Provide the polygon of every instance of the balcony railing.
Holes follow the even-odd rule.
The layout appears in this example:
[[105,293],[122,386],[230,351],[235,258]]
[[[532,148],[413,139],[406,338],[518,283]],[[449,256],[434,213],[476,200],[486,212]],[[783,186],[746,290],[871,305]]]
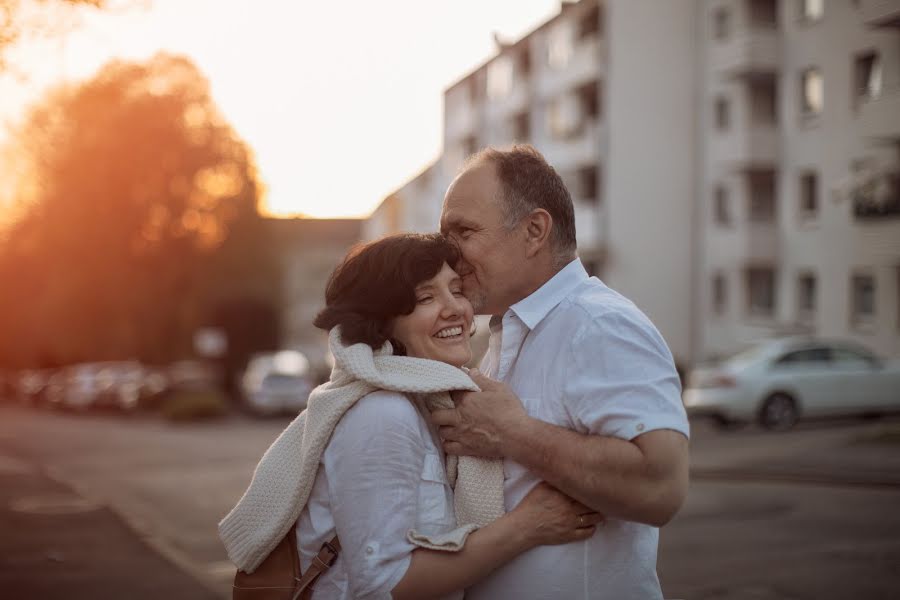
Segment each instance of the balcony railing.
[[860,133],[864,136],[877,139],[895,139],[900,140],[900,83],[881,90],[874,96],[860,95],[858,121]]
[[861,19],[863,23],[870,27],[900,27],[900,0],[858,0],[858,8]]
[[768,27],[756,25],[736,32],[729,38],[720,42],[712,54],[712,64],[714,69],[721,74],[728,76],[741,76],[777,73],[780,63],[780,46],[777,28],[773,25]]

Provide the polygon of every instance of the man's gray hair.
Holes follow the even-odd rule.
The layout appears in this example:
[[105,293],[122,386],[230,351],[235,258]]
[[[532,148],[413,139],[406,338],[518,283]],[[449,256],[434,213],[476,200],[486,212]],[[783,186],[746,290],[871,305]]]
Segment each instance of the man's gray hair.
[[488,147],[469,157],[465,169],[477,163],[489,163],[493,165],[501,185],[500,199],[505,213],[505,227],[511,230],[529,213],[538,208],[546,210],[552,218],[551,245],[558,261],[563,264],[573,258],[577,250],[573,200],[562,179],[556,171],[532,145],[518,144],[505,148]]

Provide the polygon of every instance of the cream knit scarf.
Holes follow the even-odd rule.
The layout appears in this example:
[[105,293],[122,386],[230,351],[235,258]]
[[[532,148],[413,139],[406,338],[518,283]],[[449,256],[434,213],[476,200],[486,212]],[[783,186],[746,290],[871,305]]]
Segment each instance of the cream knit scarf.
[[[366,394],[379,389],[423,395],[429,409],[454,407],[449,390],[478,390],[477,386],[461,369],[438,361],[392,355],[390,342],[374,353],[367,344],[342,345],[337,327],[330,332],[329,343],[335,362],[330,381],[316,388],[309,397],[308,406],[280,435],[267,450],[257,466],[250,485],[238,503],[219,524],[219,533],[230,559],[241,570],[252,573],[294,525],[309,498],[322,455],[337,424],[347,410]],[[502,461],[473,458],[447,456],[448,477],[454,487],[455,507],[459,528],[438,536],[423,536],[414,531],[408,533],[409,540],[416,545],[439,550],[458,551],[471,531],[492,521],[504,513]]]

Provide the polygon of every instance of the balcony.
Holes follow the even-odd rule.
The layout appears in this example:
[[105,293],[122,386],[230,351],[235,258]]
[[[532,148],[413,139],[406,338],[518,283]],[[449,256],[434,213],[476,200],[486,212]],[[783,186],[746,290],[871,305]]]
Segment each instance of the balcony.
[[604,226],[603,219],[603,209],[591,200],[575,199],[573,201],[575,211],[576,233],[577,244],[580,253],[590,253],[602,250]]
[[507,118],[511,115],[525,111],[529,108],[530,94],[529,86],[527,80],[518,80],[507,95],[499,98],[491,99],[486,108],[487,118],[490,120]]
[[567,90],[600,78],[603,67],[601,41],[600,36],[595,34],[581,40],[576,43],[568,63],[563,67],[555,68],[547,67],[540,71],[540,75],[537,80],[537,94],[543,98],[552,98]]
[[900,84],[884,90],[877,96],[863,99],[859,106],[858,123],[860,133],[864,136],[872,139],[891,142],[900,141]]
[[763,75],[770,75],[777,72],[780,64],[780,46],[778,31],[775,27],[757,27],[740,30],[728,39],[719,43],[712,55],[712,66],[715,71],[727,77],[751,77]]
[[858,0],[858,9],[862,22],[870,27],[900,27],[900,0]]
[[779,133],[777,127],[771,125],[753,125],[742,127],[720,135],[714,138],[713,145],[714,151],[713,156],[734,168],[742,169],[763,168],[769,167],[779,162],[780,152]]
[[605,144],[606,128],[604,124],[593,120],[586,122],[576,134],[564,139],[550,139],[539,148],[547,160],[559,170],[568,170],[591,164],[595,164],[600,160],[601,150]]
[[746,223],[744,233],[744,258],[748,263],[759,264],[771,264],[777,262],[779,255],[779,241],[777,222],[773,221],[750,221]]

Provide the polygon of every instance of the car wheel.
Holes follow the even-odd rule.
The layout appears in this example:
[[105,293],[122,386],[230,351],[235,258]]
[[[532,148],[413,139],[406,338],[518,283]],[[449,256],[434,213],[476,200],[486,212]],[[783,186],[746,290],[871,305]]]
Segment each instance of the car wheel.
[[797,420],[799,415],[797,404],[793,398],[787,394],[783,393],[776,393],[767,398],[763,404],[759,417],[760,424],[765,428],[774,431],[783,431],[788,430],[793,427]]

